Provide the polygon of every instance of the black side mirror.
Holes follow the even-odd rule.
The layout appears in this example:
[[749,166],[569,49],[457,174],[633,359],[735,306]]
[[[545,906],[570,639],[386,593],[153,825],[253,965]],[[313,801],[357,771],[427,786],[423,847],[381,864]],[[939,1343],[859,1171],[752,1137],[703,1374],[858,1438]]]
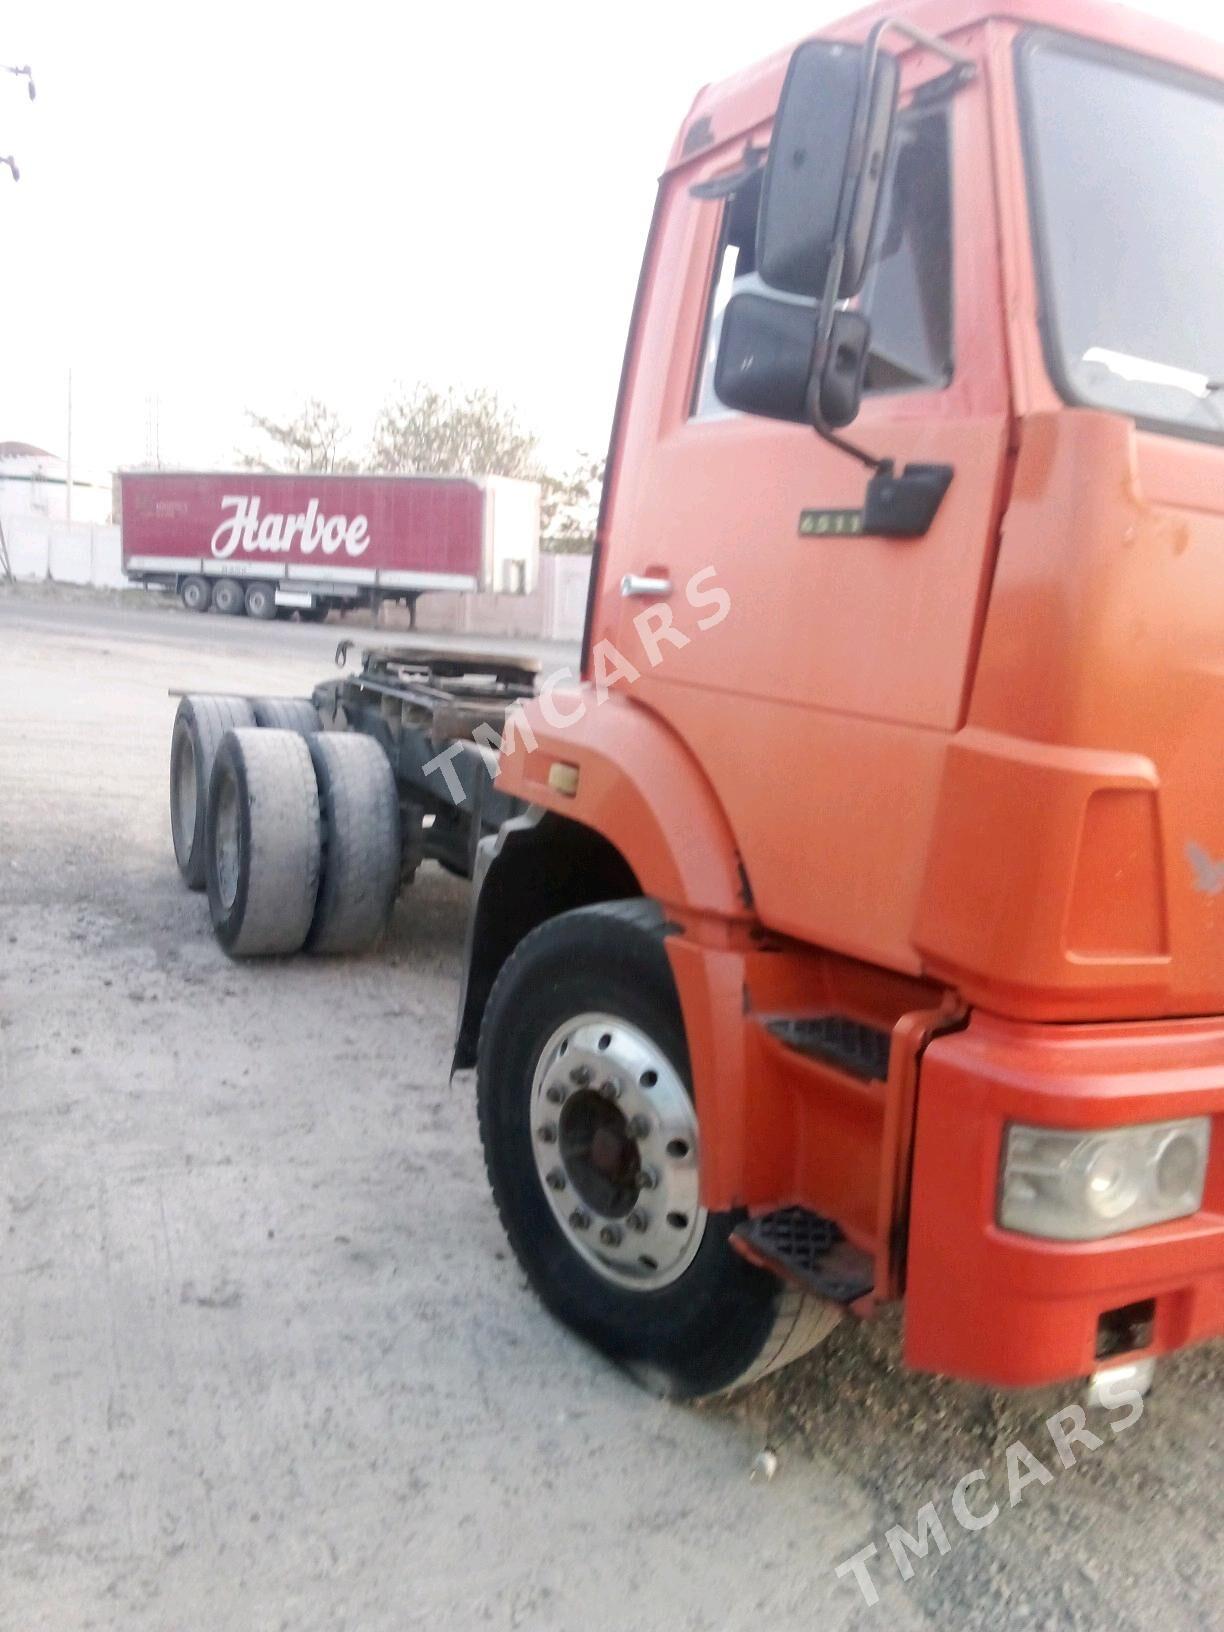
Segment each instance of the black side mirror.
[[[731,298],[724,313],[714,381],[717,396],[725,406],[745,412],[811,425],[814,418],[810,398],[812,360],[820,317],[816,307],[745,291]],[[861,312],[837,311],[818,388],[818,406],[822,421],[834,429],[850,424],[859,412],[870,340],[870,325]]]
[[787,293],[817,299],[847,300],[859,292],[865,275],[885,173],[899,90],[897,59],[877,48],[814,39],[800,46],[791,57],[774,124],[765,171],[757,235],[757,266],[764,283]]

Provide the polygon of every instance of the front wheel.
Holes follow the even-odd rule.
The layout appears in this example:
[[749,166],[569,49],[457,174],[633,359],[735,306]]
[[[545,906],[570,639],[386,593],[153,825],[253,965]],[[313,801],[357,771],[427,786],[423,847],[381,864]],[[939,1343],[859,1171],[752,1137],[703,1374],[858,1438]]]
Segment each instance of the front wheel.
[[707,1212],[699,1198],[700,1140],[681,1014],[664,945],[665,921],[655,902],[636,900],[578,909],[549,920],[526,937],[502,968],[489,999],[480,1034],[477,1089],[480,1129],[491,1185],[508,1237],[534,1289],[551,1312],[656,1391],[677,1398],[699,1398],[744,1385],[810,1348],[836,1324],[838,1311],[794,1291],[737,1255],[728,1241],[742,1214]]

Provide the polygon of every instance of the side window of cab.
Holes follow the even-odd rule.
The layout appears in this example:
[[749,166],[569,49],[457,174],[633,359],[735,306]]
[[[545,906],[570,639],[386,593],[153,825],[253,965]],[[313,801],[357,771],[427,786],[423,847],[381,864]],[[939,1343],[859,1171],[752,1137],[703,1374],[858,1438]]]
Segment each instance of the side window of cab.
[[[901,116],[870,269],[858,305],[871,320],[872,338],[866,376],[867,393],[943,389],[953,376],[953,324],[950,144],[948,115],[944,109],[910,110]],[[756,270],[755,248],[763,169],[757,169],[725,203],[690,413],[695,420],[722,417],[734,412],[719,401],[713,384],[723,313],[732,295],[753,288],[779,300],[796,298],[766,288]]]

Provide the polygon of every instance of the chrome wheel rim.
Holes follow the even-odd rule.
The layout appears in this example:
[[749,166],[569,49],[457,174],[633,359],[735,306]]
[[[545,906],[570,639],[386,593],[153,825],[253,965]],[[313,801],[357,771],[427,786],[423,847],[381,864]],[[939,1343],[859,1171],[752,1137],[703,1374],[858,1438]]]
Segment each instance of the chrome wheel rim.
[[238,794],[235,779],[231,776],[225,776],[218,791],[215,836],[215,857],[219,894],[223,906],[227,911],[233,907],[237,896],[240,854],[240,833],[238,815]]
[[698,1201],[699,1153],[696,1114],[685,1084],[660,1048],[639,1028],[613,1015],[589,1012],[570,1019],[550,1036],[541,1053],[532,1082],[530,1114],[533,1154],[544,1195],[569,1245],[605,1279],[631,1291],[655,1291],[675,1281],[691,1265],[704,1235],[708,1215]]

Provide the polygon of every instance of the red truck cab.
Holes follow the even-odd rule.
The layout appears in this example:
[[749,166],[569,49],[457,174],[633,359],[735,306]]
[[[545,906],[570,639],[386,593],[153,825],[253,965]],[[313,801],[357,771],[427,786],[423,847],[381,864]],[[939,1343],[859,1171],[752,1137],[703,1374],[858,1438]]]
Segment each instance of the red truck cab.
[[[476,1064],[489,1170],[514,1245],[549,1307],[637,1371],[680,1394],[733,1385],[803,1348],[792,1293],[860,1313],[903,1296],[909,1363],[998,1385],[1040,1384],[1140,1362],[1224,1331],[1224,666],[1224,317],[1214,289],[1224,243],[1217,160],[1224,135],[1224,48],[1112,5],[1023,0],[996,15],[983,0],[924,0],[865,12],[697,97],[664,170],[625,361],[579,686],[534,702],[503,751],[498,786],[533,807],[488,846],[474,912],[458,1060]],[[692,1091],[694,1110],[676,1170],[655,1153],[650,1095],[622,1087],[650,1047]],[[702,1239],[667,1258],[637,1251],[624,1227],[696,1166]],[[595,1049],[588,1014],[607,1015],[614,1115],[586,1102],[600,1088],[597,1056],[571,1082],[558,1048]],[[551,980],[561,1006],[526,1000]]]

